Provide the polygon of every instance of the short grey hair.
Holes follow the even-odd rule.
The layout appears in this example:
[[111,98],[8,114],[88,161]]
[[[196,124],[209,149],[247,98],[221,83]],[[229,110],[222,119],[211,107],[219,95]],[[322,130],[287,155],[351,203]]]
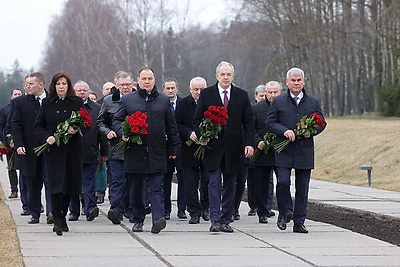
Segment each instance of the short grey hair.
[[119,79],[123,78],[127,78],[128,77],[132,79],[133,81],[132,75],[130,73],[123,71],[118,71],[114,76],[114,84],[118,83]]
[[289,79],[289,76],[292,75],[301,75],[304,80],[304,71],[302,69],[294,67],[295,68],[291,68],[288,72],[287,71],[286,78]]
[[256,97],[258,94],[258,93],[263,92],[265,92],[266,88],[266,86],[261,84],[262,85],[259,85],[255,88],[254,93]]
[[266,90],[270,87],[275,85],[278,86],[279,90],[283,89],[282,88],[280,83],[276,81],[270,81],[266,83],[265,88]]
[[189,87],[191,88],[194,81],[197,80],[202,80],[200,81],[204,82],[205,87],[207,87],[207,80],[206,82],[205,78],[198,76],[190,80]]
[[73,86],[74,89],[78,83],[79,85],[81,83],[86,85],[89,90],[90,90],[90,88],[87,82],[86,82],[82,80],[79,80],[76,82],[75,83]]
[[219,68],[220,68],[225,65],[229,66],[232,70],[233,74],[234,72],[234,66],[230,63],[226,61],[221,61],[216,68],[216,73],[218,73]]

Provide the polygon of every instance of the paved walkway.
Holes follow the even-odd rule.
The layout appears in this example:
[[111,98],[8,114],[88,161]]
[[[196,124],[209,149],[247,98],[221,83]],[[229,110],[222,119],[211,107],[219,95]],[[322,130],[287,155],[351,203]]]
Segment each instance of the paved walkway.
[[[92,222],[87,222],[83,216],[77,222],[69,222],[70,231],[59,238],[52,231],[52,226],[45,223],[45,216],[42,215],[40,224],[34,225],[27,224],[28,216],[20,217],[21,207],[19,199],[7,200],[16,224],[25,265],[29,267],[62,266],[208,266],[400,266],[400,247],[327,224],[308,220],[306,224],[310,232],[306,235],[292,233],[292,223],[289,222],[287,231],[280,231],[276,225],[276,216],[270,219],[270,224],[259,224],[256,216],[252,217],[247,216],[248,207],[246,203],[242,203],[240,212],[242,216],[240,220],[232,223],[235,233],[208,233],[209,223],[202,221],[197,225],[189,225],[187,220],[181,220],[176,217],[176,205],[170,219],[167,223],[167,228],[157,235],[150,233],[151,221],[147,217],[142,234],[129,231],[133,225],[126,220],[120,225],[113,225],[105,218],[109,207],[108,201],[99,206],[102,213]],[[400,193],[396,193],[369,188],[341,185],[313,180],[311,184],[310,199],[320,200],[327,203],[377,212],[400,217]],[[0,182],[7,197],[10,192],[5,163],[0,163]]]

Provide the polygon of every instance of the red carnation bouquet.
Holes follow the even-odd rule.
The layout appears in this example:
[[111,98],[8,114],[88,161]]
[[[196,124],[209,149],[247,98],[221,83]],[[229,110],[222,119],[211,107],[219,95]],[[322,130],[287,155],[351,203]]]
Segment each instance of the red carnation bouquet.
[[127,138],[127,141],[121,141],[116,145],[115,150],[122,152],[124,152],[126,148],[128,142],[136,143],[140,146],[143,142],[140,136],[148,134],[147,128],[148,124],[146,120],[147,118],[147,114],[139,111],[135,111],[132,115],[126,117],[122,125],[122,133],[125,138]]
[[[89,127],[92,123],[92,119],[89,113],[81,107],[79,111],[72,111],[70,118],[58,124],[54,136],[56,145],[59,147],[62,140],[65,145],[73,135],[68,133],[68,129],[70,126],[79,132],[82,137],[81,127]],[[44,152],[50,145],[47,142],[38,147],[34,148],[36,155],[38,156]]]
[[[226,108],[221,106],[215,107],[217,106],[211,106],[204,112],[204,116],[199,126],[200,131],[201,135],[199,139],[195,144],[200,144],[212,138],[218,139],[218,135],[222,128],[222,125],[227,125],[228,113]],[[200,145],[198,149],[195,151],[194,156],[198,159],[202,160],[204,158],[205,150],[205,146]],[[189,140],[185,143],[189,146],[194,143],[192,140]]]
[[[305,115],[300,119],[299,123],[296,123],[297,127],[294,131],[295,135],[298,136],[302,136],[302,135],[307,138],[311,136],[311,134],[313,134],[317,133],[317,128],[318,126],[323,127],[325,124],[321,117],[316,113],[313,113],[309,116]],[[289,138],[275,145],[274,147],[277,153],[280,153],[290,142]]]

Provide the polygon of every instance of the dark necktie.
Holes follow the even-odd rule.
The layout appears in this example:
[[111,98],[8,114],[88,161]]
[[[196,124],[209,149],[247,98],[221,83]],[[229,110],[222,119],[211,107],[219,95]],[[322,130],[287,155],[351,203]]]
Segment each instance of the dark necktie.
[[299,97],[296,96],[293,98],[297,106],[298,106],[298,103]]
[[40,105],[41,105],[40,98],[38,95],[36,98],[36,100],[39,104]]
[[228,94],[227,90],[225,90],[223,91],[224,95],[223,102],[225,108],[229,107],[228,106],[229,100],[228,99],[227,92]]
[[172,110],[174,113],[175,109],[174,104],[176,104],[172,101],[170,102],[171,104]]

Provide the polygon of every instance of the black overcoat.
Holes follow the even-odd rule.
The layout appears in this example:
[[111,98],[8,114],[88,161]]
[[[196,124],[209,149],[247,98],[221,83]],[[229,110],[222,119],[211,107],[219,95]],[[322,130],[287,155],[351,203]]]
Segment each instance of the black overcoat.
[[276,154],[276,166],[298,169],[314,169],[314,142],[313,137],[321,132],[325,129],[326,124],[318,99],[311,95],[306,93],[305,89],[302,90],[304,94],[298,106],[292,98],[289,91],[285,94],[280,95],[273,100],[267,116],[266,125],[268,130],[276,134],[277,136],[276,142],[278,143],[286,139],[283,135],[285,131],[290,129],[292,130],[296,129],[296,125],[304,115],[310,116],[312,113],[316,112],[321,117],[325,124],[324,127],[317,127],[317,133],[308,138],[300,137],[296,137],[295,141],[290,143],[282,152]]
[[[270,102],[266,100],[263,100],[259,102],[252,105],[252,109],[254,117],[255,123],[255,150],[257,147],[258,143],[264,139],[264,135],[266,134],[267,130],[265,122],[267,118],[268,113],[270,106]],[[268,152],[269,153],[265,154],[264,150],[261,151],[256,161],[251,161],[252,164],[256,166],[275,166],[275,152],[274,148],[269,148]]]
[[[207,171],[211,171],[221,167],[223,172],[230,174],[240,174],[243,172],[244,158],[244,146],[254,146],[254,120],[248,95],[246,91],[232,85],[228,107],[228,119],[227,124],[218,135],[218,139],[211,139],[206,150],[204,158],[205,167]],[[200,123],[203,118],[203,113],[211,106],[223,106],[217,84],[202,90],[199,98],[194,120],[194,128],[196,133],[200,138],[200,132],[199,127]]]
[[88,98],[87,102],[84,105],[84,109],[88,111],[92,119],[92,123],[85,134],[82,139],[83,147],[83,164],[98,164],[99,150],[101,156],[108,156],[108,145],[107,141],[106,136],[99,131],[96,124],[96,118],[98,117],[101,105],[92,101]]
[[143,144],[139,145],[135,143],[128,143],[124,156],[124,168],[126,173],[141,173],[150,174],[167,172],[167,140],[168,138],[169,150],[170,155],[177,155],[180,143],[176,124],[173,113],[170,107],[170,101],[166,95],[158,93],[155,86],[149,96],[146,91],[139,88],[136,92],[125,95],[121,98],[120,107],[114,116],[113,121],[114,128],[119,136],[122,136],[122,123],[127,115],[131,115],[138,110],[147,114],[148,134],[142,136]]
[[[51,145],[44,153],[48,178],[50,194],[62,193],[68,195],[79,194],[82,190],[81,182],[83,165],[82,152],[82,138],[80,134],[76,132],[70,139],[67,144],[61,143],[59,147],[55,144]],[[70,117],[73,111],[79,111],[80,108],[83,108],[83,101],[80,97],[74,96],[67,96],[62,101],[58,96],[55,96],[44,99],[38,115],[34,125],[35,133],[41,144],[45,143],[47,138],[55,134],[57,125]]]
[[26,151],[26,155],[18,155],[21,160],[21,171],[23,175],[31,177],[35,176],[36,174],[37,157],[34,151],[34,147],[37,147],[39,144],[37,137],[33,133],[33,129],[36,118],[40,108],[40,103],[36,100],[34,95],[24,95],[14,99],[12,104],[11,125],[13,139],[15,148],[25,147]]
[[190,95],[183,98],[179,99],[175,112],[175,118],[178,128],[180,138],[181,142],[181,152],[180,150],[181,165],[184,167],[200,167],[200,161],[193,156],[199,145],[193,143],[189,147],[186,143],[186,141],[190,140],[190,135],[193,131],[193,121],[196,108],[197,104],[191,95]]

